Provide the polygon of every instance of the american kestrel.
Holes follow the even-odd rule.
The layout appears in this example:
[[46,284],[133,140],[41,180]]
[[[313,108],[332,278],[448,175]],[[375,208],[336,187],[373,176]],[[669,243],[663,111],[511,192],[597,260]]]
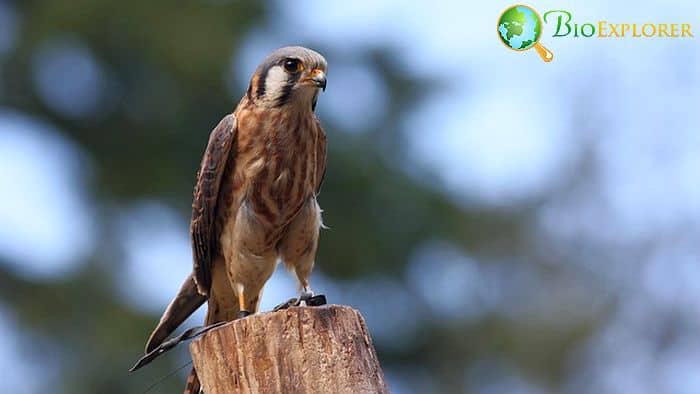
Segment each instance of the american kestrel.
[[[146,354],[159,346],[183,321],[206,301],[208,306],[205,324],[229,321],[257,312],[264,285],[280,260],[294,272],[302,290],[299,300],[309,300],[313,295],[308,281],[314,262],[321,224],[321,211],[316,199],[326,169],[326,136],[314,112],[320,90],[325,90],[327,65],[323,56],[311,49],[295,46],[281,48],[268,55],[255,71],[247,91],[232,114],[226,115],[212,132],[197,177],[192,208],[191,233],[193,256],[193,271],[186,279],[175,299],[170,303],[146,345]],[[199,393],[199,383],[193,369],[185,393]]]

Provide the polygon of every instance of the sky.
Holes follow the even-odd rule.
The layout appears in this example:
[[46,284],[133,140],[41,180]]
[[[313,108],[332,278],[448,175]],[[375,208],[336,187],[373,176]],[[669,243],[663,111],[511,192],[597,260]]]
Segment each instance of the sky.
[[[480,3],[380,1],[330,2],[313,0],[298,8],[293,2],[277,1],[278,13],[264,26],[257,27],[243,45],[242,56],[231,59],[232,71],[221,80],[231,87],[232,99],[242,94],[232,88],[247,80],[261,58],[270,50],[292,41],[319,40],[347,61],[329,65],[329,86],[319,102],[319,114],[360,133],[387,107],[388,94],[377,73],[364,59],[353,57],[353,51],[370,43],[393,48],[405,73],[449,80],[401,123],[403,141],[420,165],[436,172],[450,197],[461,204],[494,207],[513,205],[542,196],[564,179],[575,179],[578,166],[585,155],[592,155],[596,183],[539,209],[538,226],[555,241],[581,238],[594,247],[632,247],[647,239],[662,240],[647,260],[633,263],[611,259],[581,262],[621,298],[621,310],[572,359],[569,392],[700,393],[700,357],[699,318],[687,312],[700,309],[700,185],[697,174],[700,169],[700,40],[618,40],[551,38],[551,26],[546,26],[540,42],[554,53],[554,61],[545,65],[534,51],[510,52],[500,43],[495,23],[500,12],[512,3],[501,1]],[[90,158],[45,121],[0,107],[0,184],[13,184],[15,193],[0,194],[0,254],[21,274],[49,278],[70,273],[74,263],[95,249],[94,217],[89,210],[90,196],[80,192],[90,180]],[[403,339],[384,320],[403,325],[410,336],[411,312],[401,308],[401,299],[430,293],[414,278],[428,272],[439,278],[460,278],[441,289],[447,296],[462,298],[466,304],[432,311],[440,317],[467,319],[493,312],[512,317],[518,300],[533,296],[531,303],[545,302],[526,292],[539,281],[527,273],[508,273],[496,267],[484,272],[473,258],[438,240],[417,247],[404,282],[381,277],[364,285],[335,282],[316,273],[315,280],[327,294],[361,307],[374,334],[398,347]],[[163,202],[144,201],[125,208],[119,222],[126,259],[122,273],[132,285],[123,294],[135,293],[134,304],[155,313],[163,309],[191,267],[187,223]],[[102,70],[85,45],[64,36],[40,49],[34,63],[34,81],[39,95],[57,111],[76,117],[87,116],[103,98],[98,88],[106,83]],[[551,1],[529,2],[538,11],[567,8],[580,23],[601,20],[625,22],[686,21],[697,24],[697,3],[690,0],[636,4],[596,1],[556,3]],[[501,360],[484,360],[476,370],[465,371],[465,380],[482,369],[493,370],[494,378],[473,389],[478,393],[538,393],[547,391]],[[656,328],[652,312],[680,311],[684,337],[659,354],[652,346]],[[295,283],[284,270],[277,270],[261,302],[264,310],[295,291]],[[4,3],[0,3],[0,57],[11,47],[21,19]],[[395,316],[387,320],[359,293],[384,291]],[[168,261],[179,261],[164,281],[154,284],[150,279]],[[387,371],[398,392],[413,392],[399,383],[406,371]],[[505,275],[517,275],[523,288],[504,291],[497,284],[514,281]],[[427,267],[437,253],[443,264]],[[52,83],[55,73],[66,76],[62,83]],[[0,326],[0,331],[11,331],[10,323]]]

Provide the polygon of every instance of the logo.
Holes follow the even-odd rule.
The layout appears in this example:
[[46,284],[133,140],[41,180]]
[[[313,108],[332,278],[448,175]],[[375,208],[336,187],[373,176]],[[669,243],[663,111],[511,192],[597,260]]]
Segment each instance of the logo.
[[531,6],[521,5],[515,5],[506,9],[498,19],[497,31],[502,42],[509,48],[516,51],[525,51],[533,47],[545,62],[553,61],[553,53],[538,43],[543,31],[543,21],[553,32],[551,37],[556,38],[568,37],[573,38],[611,38],[615,39],[636,38],[648,39],[653,38],[694,38],[691,23],[619,23],[603,20],[580,23],[575,21],[571,12],[564,10],[551,10],[544,13],[544,20]]
[[537,52],[543,61],[548,62],[553,61],[553,53],[538,42],[541,36],[542,30],[542,19],[538,13],[531,7],[523,5],[516,5],[508,8],[501,15],[498,21],[497,29],[502,42],[509,48],[516,51],[525,51],[534,47]]

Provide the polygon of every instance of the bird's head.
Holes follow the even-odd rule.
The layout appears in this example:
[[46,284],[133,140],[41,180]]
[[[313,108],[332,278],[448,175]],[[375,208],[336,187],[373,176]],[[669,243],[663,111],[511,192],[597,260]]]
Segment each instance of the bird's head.
[[315,109],[319,89],[325,90],[326,80],[327,63],[324,57],[315,51],[300,46],[291,46],[278,49],[269,54],[258,67],[251,80],[247,95],[256,104],[265,106],[280,107],[290,105],[295,107]]

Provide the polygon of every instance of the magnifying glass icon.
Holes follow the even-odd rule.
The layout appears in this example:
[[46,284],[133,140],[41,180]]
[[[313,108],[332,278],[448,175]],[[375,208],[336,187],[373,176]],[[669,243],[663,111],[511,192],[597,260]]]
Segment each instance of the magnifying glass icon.
[[541,35],[543,23],[541,17],[532,7],[524,5],[515,5],[506,9],[499,18],[497,28],[498,33],[501,40],[507,48],[517,51],[525,51],[534,47],[536,51],[544,62],[551,62],[554,57],[552,52],[538,42]]

